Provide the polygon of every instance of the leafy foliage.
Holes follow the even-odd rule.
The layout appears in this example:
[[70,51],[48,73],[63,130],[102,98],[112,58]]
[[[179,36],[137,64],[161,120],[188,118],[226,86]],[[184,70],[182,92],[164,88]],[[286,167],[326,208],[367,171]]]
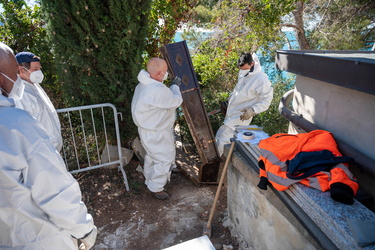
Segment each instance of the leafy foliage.
[[0,0],[0,3],[4,9],[0,16],[0,22],[4,25],[0,25],[0,34],[3,42],[12,48],[15,54],[24,51],[32,52],[41,58],[41,62],[45,77],[43,82],[43,86],[52,101],[56,107],[62,107],[61,94],[61,89],[58,83],[53,62],[54,58],[50,48],[49,37],[45,25],[45,17],[39,5],[35,5],[32,7],[28,6],[25,1],[20,1]]
[[197,27],[205,27],[210,26],[210,23],[213,18],[213,15],[210,7],[208,7],[201,5],[199,5],[194,8],[195,14],[190,21],[191,22]]
[[52,39],[59,79],[64,91],[65,98],[71,106],[77,106],[104,103],[112,103],[117,107],[118,111],[122,113],[124,122],[121,123],[123,140],[129,139],[137,133],[131,117],[130,107],[133,93],[137,80],[137,76],[143,63],[142,55],[144,51],[147,32],[147,18],[149,14],[151,0],[127,1],[110,1],[42,0],[42,6],[49,15],[49,29]]
[[255,1],[251,2],[247,1],[237,1],[223,0],[214,9],[214,20],[213,27],[217,33],[215,39],[219,42],[216,44],[222,44],[233,50],[242,51],[256,51],[260,47],[268,48],[275,41],[280,40],[280,27],[281,17],[295,8],[293,4],[294,0],[282,1],[284,0],[274,1]]
[[307,27],[308,37],[315,49],[334,50],[361,50],[371,47],[375,37],[375,2],[366,0],[340,0],[330,1],[316,0],[308,3],[306,7],[306,18],[309,23],[317,23],[310,28]]
[[[221,48],[216,48],[208,53],[203,53],[195,54],[192,61],[195,69],[202,93],[203,101],[208,112],[220,108],[220,102],[227,100],[230,91],[236,82],[236,78],[232,77],[234,75],[237,56],[229,51],[225,51]],[[221,114],[209,116],[214,134],[223,122],[224,118],[225,117]],[[206,46],[209,46],[208,42]]]
[[149,16],[148,38],[147,39],[146,54],[145,61],[152,57],[159,56],[159,53],[158,49],[162,46],[170,43],[175,35],[177,29],[184,23],[189,20],[192,14],[192,9],[196,4],[197,0],[152,0],[151,10]]
[[0,33],[3,39],[3,42],[7,44],[17,53],[23,51],[29,51],[38,49],[42,44],[42,46],[46,44],[46,31],[44,27],[43,15],[39,7],[36,5],[32,8],[26,5],[25,1],[19,1],[1,0],[0,2],[4,10],[0,16],[0,20],[4,24],[0,26]]

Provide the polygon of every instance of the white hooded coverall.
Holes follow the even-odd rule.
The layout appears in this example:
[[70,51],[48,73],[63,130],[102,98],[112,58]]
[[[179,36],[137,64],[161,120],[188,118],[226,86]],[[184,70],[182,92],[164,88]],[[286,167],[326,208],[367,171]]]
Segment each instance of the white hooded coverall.
[[240,117],[243,113],[242,110],[252,108],[256,114],[266,111],[270,105],[273,97],[273,89],[267,75],[262,71],[258,57],[254,54],[252,54],[253,60],[255,62],[253,72],[249,72],[249,70],[240,70],[238,77],[238,82],[235,87],[229,98],[227,111],[224,123],[219,129],[216,134],[216,142],[218,147],[219,155],[223,154],[224,145],[230,143],[230,138],[234,136],[235,125],[249,125],[252,119],[241,121]]
[[176,117],[176,109],[182,104],[182,98],[179,86],[173,85],[169,88],[162,83],[151,78],[147,71],[141,70],[138,76],[139,83],[135,90],[131,106],[133,121],[138,126],[138,130],[142,144],[146,152],[144,167],[144,175],[146,179],[145,183],[151,192],[158,192],[163,191],[165,185],[169,179],[171,174],[170,170],[175,167],[175,159],[176,153],[175,149],[173,127]]
[[37,250],[46,249],[59,249],[64,250],[77,248],[76,240],[71,237],[82,238],[94,228],[93,220],[85,205],[81,200],[81,193],[78,183],[67,171],[64,163],[60,155],[53,146],[45,130],[39,122],[23,110],[15,108],[13,100],[0,95],[0,228],[0,249],[8,248],[17,249],[33,249]]
[[16,107],[27,111],[36,119],[40,122],[47,132],[50,137],[52,143],[58,152],[60,152],[62,145],[61,127],[59,119],[56,111],[52,103],[47,95],[41,86],[37,83],[32,84],[27,81],[23,80],[25,86],[25,90],[22,99],[15,101]]

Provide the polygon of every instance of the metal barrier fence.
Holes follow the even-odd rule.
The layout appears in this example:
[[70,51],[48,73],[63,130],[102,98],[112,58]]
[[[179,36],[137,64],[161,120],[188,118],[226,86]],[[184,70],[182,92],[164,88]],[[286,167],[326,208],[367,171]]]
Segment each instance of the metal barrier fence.
[[[126,174],[124,170],[124,166],[119,131],[118,117],[119,113],[114,105],[108,103],[100,104],[60,109],[57,110],[61,125],[61,129],[63,140],[63,148],[61,153],[65,162],[68,171],[72,174],[95,169],[102,167],[110,167],[118,164],[118,168],[122,173],[127,192],[129,188]],[[117,152],[115,156],[109,152],[110,145],[117,145]],[[106,159],[103,163],[102,155],[106,155]]]

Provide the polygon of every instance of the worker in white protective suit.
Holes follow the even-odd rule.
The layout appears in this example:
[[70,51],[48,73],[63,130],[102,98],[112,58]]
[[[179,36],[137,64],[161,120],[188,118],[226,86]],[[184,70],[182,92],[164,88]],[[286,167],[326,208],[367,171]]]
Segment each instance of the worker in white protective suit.
[[235,125],[249,125],[252,119],[255,115],[265,111],[269,108],[273,97],[273,89],[267,75],[262,70],[258,58],[255,54],[247,53],[243,53],[238,60],[238,66],[240,69],[238,76],[238,82],[235,87],[229,98],[224,124],[220,127],[216,134],[216,141],[218,148],[219,154],[223,155],[224,145],[230,143],[230,138],[233,138],[235,129]]
[[44,78],[43,72],[41,70],[40,58],[29,52],[21,52],[16,55],[16,57],[19,67],[20,76],[25,86],[24,94],[22,99],[15,102],[17,108],[23,109],[27,111],[43,125],[51,139],[52,143],[55,147],[57,151],[61,150],[62,146],[61,125],[56,111],[51,101],[43,89],[40,85]]
[[153,193],[156,198],[163,200],[169,198],[169,194],[163,188],[170,179],[171,172],[175,167],[175,158],[176,154],[174,133],[173,128],[176,117],[176,109],[182,104],[182,96],[179,87],[181,83],[181,79],[177,77],[173,80],[169,88],[162,82],[168,78],[167,66],[166,62],[159,58],[151,58],[147,65],[147,70],[141,70],[138,76],[139,83],[136,87],[132,101],[131,108],[134,123],[138,126],[138,130],[141,142],[146,152],[144,166],[145,183],[150,191]]
[[0,100],[0,243],[0,249],[21,249],[34,250],[52,249],[57,250],[78,249],[77,238],[82,242],[81,249],[89,249],[94,245],[97,232],[92,216],[87,213],[87,208],[81,200],[81,193],[78,183],[68,172],[60,155],[53,146],[48,135],[40,123],[24,110],[15,108],[14,101],[21,99],[24,91],[24,85],[18,74],[18,66],[12,50],[6,45],[0,42],[0,87],[1,91]]

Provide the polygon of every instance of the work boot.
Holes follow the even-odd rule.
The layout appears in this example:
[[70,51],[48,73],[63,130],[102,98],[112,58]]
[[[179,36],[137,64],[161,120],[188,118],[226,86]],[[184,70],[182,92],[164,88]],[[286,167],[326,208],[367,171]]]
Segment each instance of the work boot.
[[168,199],[169,197],[168,193],[164,191],[159,191],[161,192],[152,192],[153,194],[157,199],[164,200]]

